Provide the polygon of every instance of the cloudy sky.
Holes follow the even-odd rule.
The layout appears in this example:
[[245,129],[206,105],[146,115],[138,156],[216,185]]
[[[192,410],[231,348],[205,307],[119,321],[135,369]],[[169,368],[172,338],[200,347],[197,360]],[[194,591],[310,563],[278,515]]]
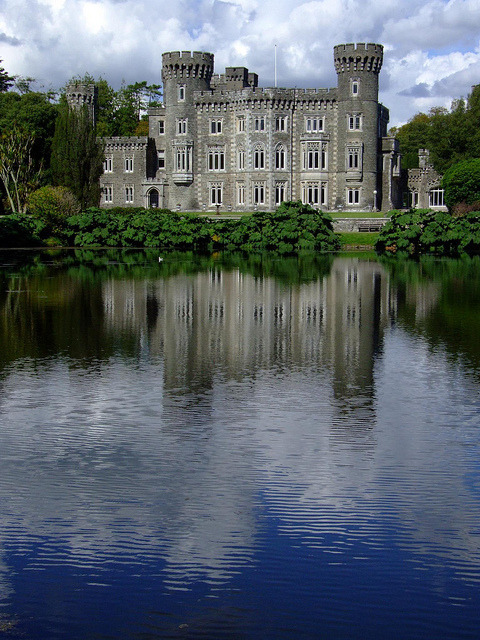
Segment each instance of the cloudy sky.
[[449,106],[452,98],[468,95],[472,85],[480,82],[480,0],[217,0],[0,0],[0,56],[8,73],[34,77],[46,88],[59,88],[72,76],[88,72],[97,77],[101,75],[117,88],[123,79],[128,83],[143,80],[153,83],[160,81],[162,52],[172,50],[204,50],[215,54],[216,72],[222,72],[225,66],[243,65],[259,74],[261,86],[272,86],[274,81],[274,46],[277,45],[278,86],[327,87],[336,86],[332,49],[335,44],[350,42],[379,42],[385,45],[385,58],[381,78],[381,100],[390,110],[392,126],[404,122],[418,112],[439,105]]

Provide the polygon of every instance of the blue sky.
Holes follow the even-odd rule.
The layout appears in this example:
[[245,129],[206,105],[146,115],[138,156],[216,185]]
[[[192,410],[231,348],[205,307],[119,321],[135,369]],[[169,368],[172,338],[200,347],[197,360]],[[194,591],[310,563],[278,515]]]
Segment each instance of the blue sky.
[[172,50],[200,50],[215,53],[215,72],[222,72],[225,66],[242,65],[259,74],[261,86],[272,86],[274,79],[274,45],[277,44],[278,86],[331,87],[336,85],[332,50],[334,45],[346,42],[379,42],[385,46],[384,64],[380,78],[381,100],[390,110],[390,125],[396,125],[433,106],[450,106],[451,99],[468,95],[473,84],[480,83],[480,0],[290,0],[97,0],[0,0],[0,56],[8,73],[34,77],[46,88],[59,88],[72,76],[88,72],[97,77],[102,76],[117,88],[123,79],[128,83],[143,80],[153,83],[161,81],[161,52]]

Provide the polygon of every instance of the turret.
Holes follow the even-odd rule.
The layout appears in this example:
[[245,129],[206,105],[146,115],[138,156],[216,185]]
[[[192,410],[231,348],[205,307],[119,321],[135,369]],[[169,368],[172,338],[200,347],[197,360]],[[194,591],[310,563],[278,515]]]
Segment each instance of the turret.
[[192,99],[192,92],[198,90],[206,90],[210,89],[210,81],[213,73],[214,65],[214,58],[213,54],[204,52],[177,51],[164,53],[162,57],[162,77],[164,93],[164,102],[166,106],[172,106],[181,103],[191,103]]
[[72,108],[80,109],[84,106],[86,106],[90,117],[94,126],[96,125],[98,102],[98,90],[97,86],[93,84],[77,83],[72,83],[67,86],[66,93],[67,104]]
[[339,176],[336,206],[362,210],[376,207],[381,191],[378,156],[380,152],[379,139],[382,135],[381,130],[388,118],[388,111],[381,109],[378,102],[379,73],[383,63],[383,45],[371,43],[351,43],[334,46],[334,59],[338,82],[338,124],[337,151]]

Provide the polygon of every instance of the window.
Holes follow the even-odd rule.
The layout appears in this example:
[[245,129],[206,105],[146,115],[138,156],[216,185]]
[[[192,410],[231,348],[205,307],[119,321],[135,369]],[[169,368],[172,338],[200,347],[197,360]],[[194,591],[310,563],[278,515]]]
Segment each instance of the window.
[[208,170],[213,171],[225,170],[225,153],[224,149],[212,148],[214,149],[209,149],[208,154]]
[[405,207],[414,208],[418,207],[419,199],[419,193],[415,191],[408,191],[403,193],[403,206]]
[[165,167],[165,151],[163,150],[159,150],[158,153],[158,168],[160,169],[164,169]]
[[125,157],[124,162],[124,170],[129,173],[133,172],[133,157]]
[[237,152],[237,166],[238,170],[244,170],[245,168],[245,150],[240,148]]
[[164,135],[165,133],[165,121],[163,120],[159,120],[158,125],[158,131],[159,135]]
[[265,167],[265,155],[264,148],[260,145],[259,145],[254,148],[254,169],[264,169]]
[[184,101],[185,99],[185,85],[178,85],[178,101]]
[[109,173],[113,172],[113,157],[111,156],[107,156],[104,160],[103,165],[103,169],[104,173]]
[[444,189],[432,189],[429,194],[429,206],[434,207],[444,207]]
[[275,185],[275,204],[279,206],[282,202],[286,200],[286,193],[287,183],[283,182],[277,182]]
[[361,151],[360,147],[347,147],[347,170],[357,170],[361,168]]
[[307,182],[302,184],[302,202],[305,204],[309,204],[316,207],[327,204],[327,182]]
[[254,120],[254,127],[255,131],[265,131],[265,117],[263,116],[256,116]]
[[104,203],[113,203],[113,187],[109,185],[104,187]]
[[285,170],[286,168],[286,151],[285,146],[281,145],[276,148],[275,153],[275,168],[278,170]]
[[133,203],[134,201],[134,187],[132,186],[125,186],[125,203]]
[[245,132],[245,117],[243,116],[238,116],[236,120],[236,127],[237,133],[241,133]]
[[362,119],[360,114],[354,114],[348,116],[348,126],[349,130],[361,130],[362,123]]
[[350,205],[355,205],[359,204],[360,200],[360,189],[348,189],[347,192],[347,203]]
[[177,134],[181,135],[186,134],[187,134],[188,128],[188,119],[177,119],[176,124],[177,122],[177,128],[176,126]]
[[265,184],[263,183],[255,183],[253,186],[253,202],[255,205],[260,204],[264,204],[265,202]]
[[210,121],[210,133],[213,134],[221,134],[222,132],[222,119],[215,119]]
[[210,183],[209,187],[210,201],[210,205],[221,205],[223,201],[223,183]]
[[307,117],[305,120],[305,129],[306,133],[314,133],[323,131],[323,126],[324,122],[323,118],[319,117]]
[[327,167],[327,147],[326,143],[315,142],[303,143],[303,170],[325,170]]
[[359,80],[355,79],[352,79],[351,82],[351,92],[352,96],[358,96],[359,92]]
[[190,171],[190,165],[191,147],[181,146],[176,148],[175,159],[175,170],[178,172],[186,172]]
[[288,129],[288,117],[286,116],[280,116],[276,118],[275,125],[275,130],[281,132],[287,131]]
[[245,205],[245,183],[237,183],[237,204],[240,205]]

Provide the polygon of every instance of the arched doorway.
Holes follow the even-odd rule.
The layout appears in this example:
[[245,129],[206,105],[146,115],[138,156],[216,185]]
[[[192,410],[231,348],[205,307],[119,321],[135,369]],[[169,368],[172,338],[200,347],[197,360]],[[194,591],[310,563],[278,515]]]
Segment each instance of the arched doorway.
[[159,193],[157,189],[153,188],[149,191],[148,196],[148,200],[149,208],[158,208],[159,204]]

